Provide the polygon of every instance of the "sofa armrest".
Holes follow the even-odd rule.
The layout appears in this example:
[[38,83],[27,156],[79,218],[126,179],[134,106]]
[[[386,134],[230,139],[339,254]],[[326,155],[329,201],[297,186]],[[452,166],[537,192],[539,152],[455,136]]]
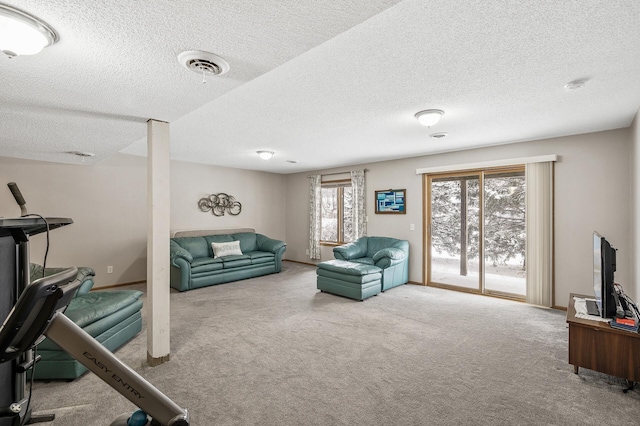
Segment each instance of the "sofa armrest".
[[362,247],[361,245],[356,242],[352,242],[344,245],[338,246],[333,248],[334,258],[341,260],[347,260],[360,258],[365,257],[366,253],[366,247]]
[[396,248],[386,248],[376,252],[372,258],[376,266],[384,269],[402,262],[406,259],[406,254],[403,250]]
[[78,271],[77,280],[82,283],[78,289],[76,293],[76,297],[87,293],[91,290],[94,284],[93,277],[95,276],[95,272],[92,268],[86,267],[77,267]]
[[[92,288],[94,284],[93,278],[95,275],[94,269],[87,267],[77,267],[78,271],[76,281],[82,282],[76,291],[75,297],[89,292]],[[30,280],[33,281],[43,277],[43,269],[42,265],[30,263]],[[68,269],[65,267],[48,267],[44,269],[44,276],[50,276]]]
[[179,244],[172,240],[170,240],[170,255],[171,263],[176,266],[179,266],[175,261],[180,258],[185,260],[187,263],[191,263],[193,261],[193,257],[190,252],[183,248]]
[[281,248],[286,246],[285,242],[267,237],[261,234],[256,234],[256,242],[259,250],[262,251],[274,253],[278,252]]

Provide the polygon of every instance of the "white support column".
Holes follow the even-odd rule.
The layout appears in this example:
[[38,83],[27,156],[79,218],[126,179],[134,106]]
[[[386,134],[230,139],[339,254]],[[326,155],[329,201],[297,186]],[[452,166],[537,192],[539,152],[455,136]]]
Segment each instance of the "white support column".
[[170,291],[169,278],[170,262],[169,249],[170,227],[170,164],[169,123],[149,119],[147,126],[148,157],[147,162],[148,212],[147,271],[147,307],[148,311],[147,330],[147,361],[152,367],[170,360]]

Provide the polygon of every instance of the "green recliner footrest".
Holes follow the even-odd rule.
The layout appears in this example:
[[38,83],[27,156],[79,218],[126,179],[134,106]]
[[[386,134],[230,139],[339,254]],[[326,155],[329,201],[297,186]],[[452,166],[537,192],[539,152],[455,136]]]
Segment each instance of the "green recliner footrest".
[[322,291],[347,297],[358,300],[363,300],[377,294],[381,291],[381,286],[382,270],[377,266],[343,260],[331,260],[318,263],[317,268],[317,288]]
[[95,291],[80,297],[73,299],[64,314],[80,327],[84,328],[93,323],[104,318],[119,312],[126,307],[138,302],[143,293],[139,291],[129,290],[122,290],[118,291]]
[[[140,299],[142,292],[131,290],[121,290],[119,291],[96,291],[74,298],[68,307],[64,314],[109,350],[114,351],[127,342],[141,331],[142,327],[141,309],[144,303]],[[35,379],[41,380],[58,379],[75,379],[87,371],[85,367],[48,339],[44,339],[37,347],[38,353],[42,358],[35,368]]]
[[342,260],[331,260],[329,261],[321,262],[317,265],[319,269],[337,272],[345,275],[358,276],[365,276],[370,274],[381,273],[381,268],[373,265]]

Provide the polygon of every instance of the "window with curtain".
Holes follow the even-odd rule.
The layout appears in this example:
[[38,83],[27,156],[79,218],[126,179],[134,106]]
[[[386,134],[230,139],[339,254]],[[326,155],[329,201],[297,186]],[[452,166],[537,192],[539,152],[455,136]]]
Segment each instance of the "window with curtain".
[[340,244],[354,241],[353,210],[354,212],[354,195],[351,180],[346,180],[326,181],[321,184],[321,243]]
[[309,176],[310,182],[309,205],[309,220],[310,224],[309,245],[309,255],[312,260],[316,259],[317,261],[321,256],[320,246],[321,232],[321,201],[322,197],[321,190],[321,175],[313,175]]
[[366,234],[365,170],[354,170],[349,173],[350,179],[323,180],[321,175],[309,176],[310,182],[309,207],[310,230],[309,239],[309,251],[310,259],[320,259],[320,244],[333,245],[343,244],[354,241]]

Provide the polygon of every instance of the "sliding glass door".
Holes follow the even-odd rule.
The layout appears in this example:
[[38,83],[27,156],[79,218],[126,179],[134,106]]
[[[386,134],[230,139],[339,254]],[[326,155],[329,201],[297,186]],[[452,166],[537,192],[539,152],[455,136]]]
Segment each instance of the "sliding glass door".
[[516,298],[524,298],[526,289],[524,255],[526,239],[524,224],[524,168],[491,170],[441,175],[426,176],[427,222],[426,278],[428,285],[456,288],[465,291],[496,294]]
[[525,181],[524,170],[490,173],[484,173],[484,272],[484,287],[486,292],[526,296],[525,256],[526,242],[525,215]]
[[453,175],[431,179],[431,202],[429,258],[430,262],[431,281],[442,285],[459,287],[478,290],[480,286],[480,265],[478,261],[480,249],[479,232],[480,225],[479,206],[479,174],[473,175]]

